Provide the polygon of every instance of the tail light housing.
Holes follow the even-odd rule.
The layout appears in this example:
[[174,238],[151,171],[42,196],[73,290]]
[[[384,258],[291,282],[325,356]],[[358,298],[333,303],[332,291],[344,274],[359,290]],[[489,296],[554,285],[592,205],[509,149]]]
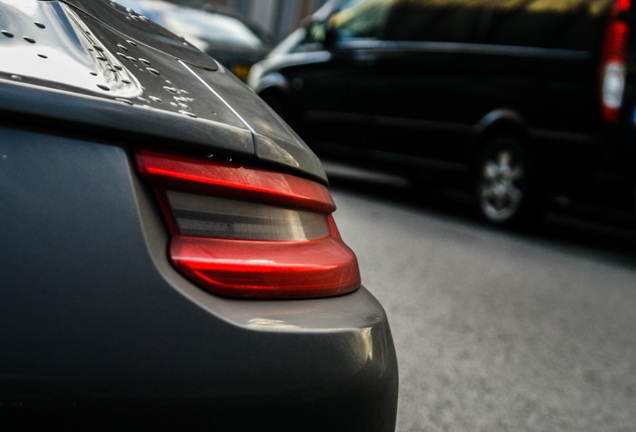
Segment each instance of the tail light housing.
[[627,58],[628,24],[622,19],[622,15],[630,10],[630,0],[618,0],[614,5],[605,35],[601,53],[600,73],[601,103],[602,116],[606,121],[615,123],[619,121],[625,87],[627,68]]
[[247,298],[303,298],[332,296],[354,291],[361,283],[356,256],[342,241],[332,216],[335,205],[326,187],[313,181],[281,173],[207,159],[181,156],[147,150],[136,150],[136,161],[139,172],[154,190],[171,234],[169,255],[175,267],[183,274],[202,288],[223,296]]

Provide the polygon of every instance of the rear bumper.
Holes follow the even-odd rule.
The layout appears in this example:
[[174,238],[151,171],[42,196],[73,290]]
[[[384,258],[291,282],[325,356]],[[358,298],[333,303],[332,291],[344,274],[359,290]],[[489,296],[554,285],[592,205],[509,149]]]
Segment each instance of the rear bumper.
[[0,420],[17,418],[30,423],[67,422],[74,426],[130,424],[133,412],[140,424],[162,426],[178,424],[225,430],[340,430],[393,431],[397,405],[397,361],[386,315],[377,301],[364,288],[342,297],[297,301],[255,301],[233,300],[214,296],[192,285],[171,267],[166,256],[167,236],[152,198],[132,170],[127,149],[123,147],[0,127],[0,194],[3,198],[0,214],[0,344],[7,355],[0,356]]

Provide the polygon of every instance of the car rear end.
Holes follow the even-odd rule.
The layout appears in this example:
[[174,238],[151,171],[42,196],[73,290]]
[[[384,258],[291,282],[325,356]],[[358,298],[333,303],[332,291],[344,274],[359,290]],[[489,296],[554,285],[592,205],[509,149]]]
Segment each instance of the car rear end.
[[177,40],[142,17],[113,3],[88,1],[48,2],[1,1],[0,70],[0,332],[0,422],[106,428],[126,426],[183,427],[228,430],[394,430],[397,401],[397,363],[387,319],[381,306],[361,284],[355,254],[344,244],[333,219],[334,206],[319,162],[300,140],[240,82],[183,41]]

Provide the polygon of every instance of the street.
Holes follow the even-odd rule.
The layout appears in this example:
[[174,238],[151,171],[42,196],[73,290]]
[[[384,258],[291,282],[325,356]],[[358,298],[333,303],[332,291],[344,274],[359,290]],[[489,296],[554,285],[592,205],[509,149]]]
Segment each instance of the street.
[[388,314],[398,354],[400,373],[400,394],[397,431],[636,431],[636,233],[552,218],[533,231],[509,231],[490,228],[469,215],[466,203],[412,188],[404,178],[372,175],[325,163],[338,209],[334,215],[342,235],[358,256],[364,285],[380,300]]

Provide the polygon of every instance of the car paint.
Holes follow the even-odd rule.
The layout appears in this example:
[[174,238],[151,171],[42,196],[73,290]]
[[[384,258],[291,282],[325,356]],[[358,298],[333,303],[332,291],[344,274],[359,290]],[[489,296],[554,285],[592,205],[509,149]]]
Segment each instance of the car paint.
[[[0,27],[14,36],[0,35],[0,50],[16,45],[24,62],[17,74],[4,56],[0,63],[0,298],[0,409],[2,425],[55,425],[75,428],[152,426],[161,429],[179,427],[232,430],[394,430],[397,405],[397,362],[387,317],[379,302],[363,287],[348,295],[314,300],[238,300],[213,295],[192,284],[172,267],[167,256],[169,235],[154,196],[135,170],[133,148],[150,147],[285,171],[326,184],[320,163],[296,135],[237,80],[182,40],[175,40],[153,24],[114,3],[76,0],[46,2],[1,0]],[[52,77],[68,73],[66,82]],[[75,62],[55,63],[70,56]]]

